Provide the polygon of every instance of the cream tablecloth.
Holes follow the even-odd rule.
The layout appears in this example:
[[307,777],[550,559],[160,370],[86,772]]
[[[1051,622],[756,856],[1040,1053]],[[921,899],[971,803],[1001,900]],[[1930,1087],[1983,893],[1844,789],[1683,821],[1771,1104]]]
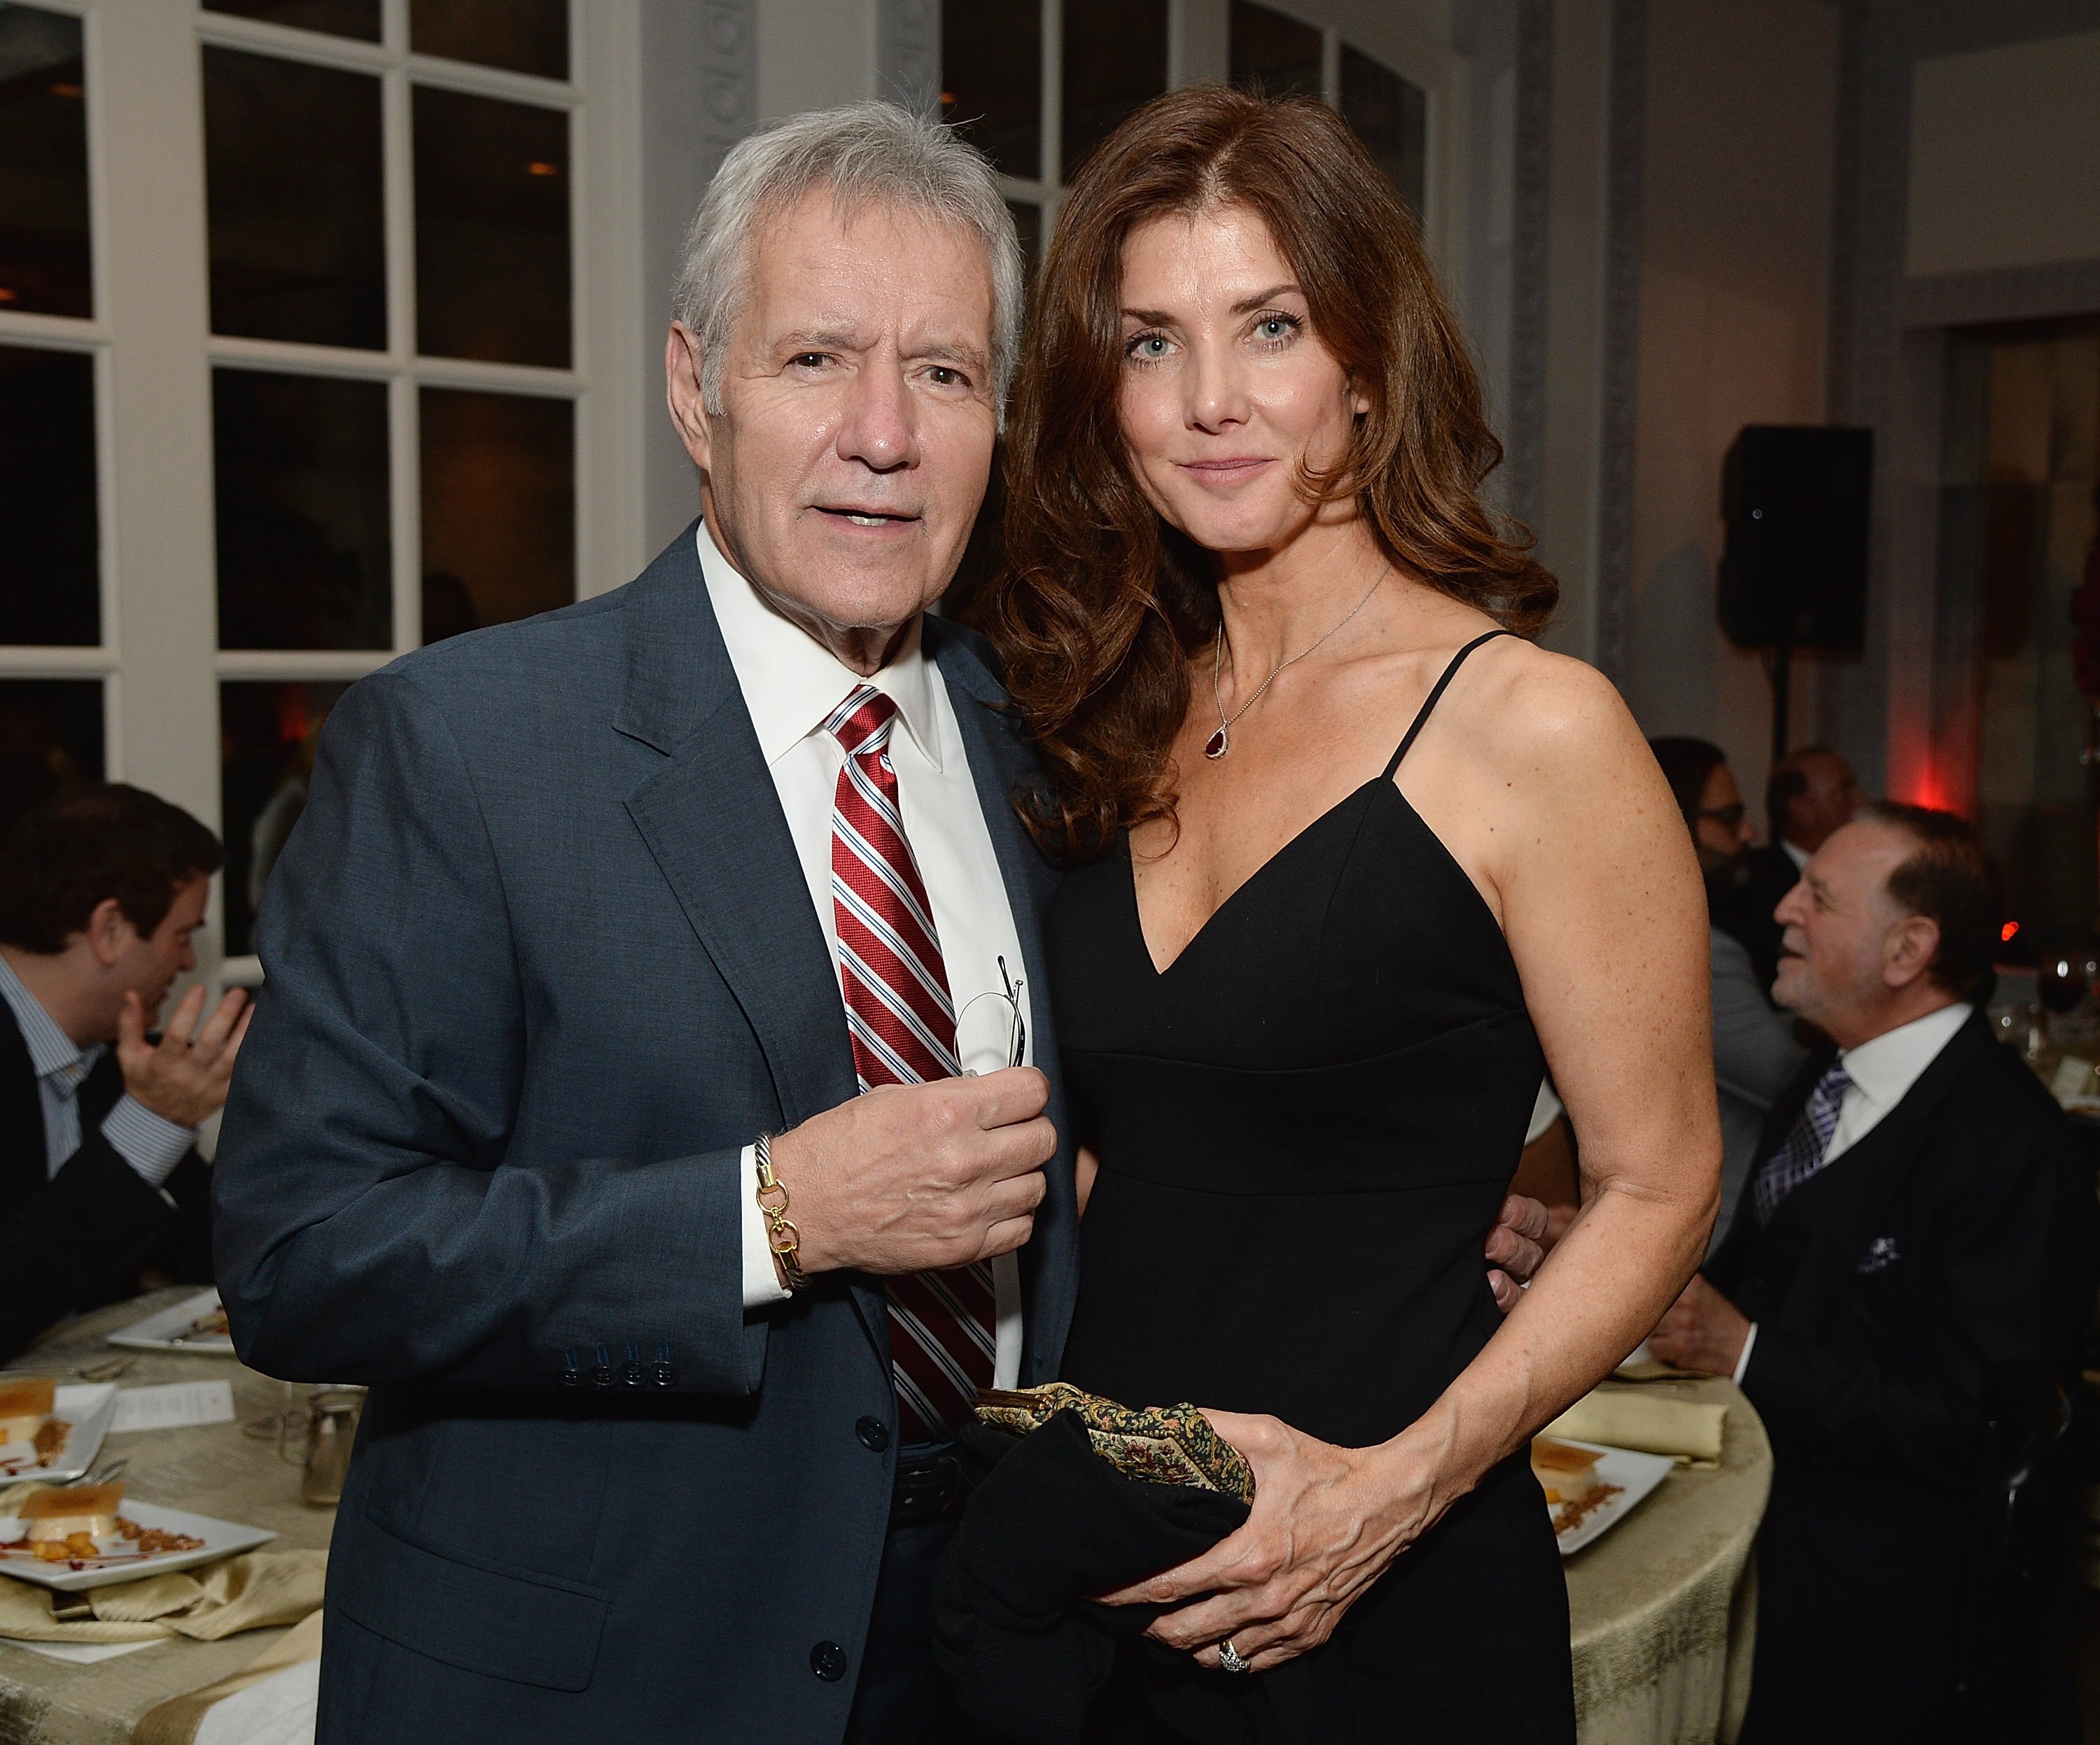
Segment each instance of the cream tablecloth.
[[[1771,1450],[1753,1408],[1730,1382],[1646,1383],[1665,1394],[1730,1406],[1720,1470],[1675,1472],[1623,1522],[1565,1563],[1571,1608],[1576,1693],[1582,1745],[1705,1745],[1731,1739],[1747,1697],[1754,1637],[1754,1567],[1749,1556],[1770,1484]],[[272,1445],[241,1435],[240,1422],[280,1410],[290,1390],[223,1356],[140,1353],[122,1385],[224,1377],[233,1385],[236,1423],[111,1438],[105,1456],[123,1453],[132,1463],[123,1480],[132,1496],[276,1530],[277,1548],[326,1547],[333,1514],[299,1503],[298,1469],[278,1460]],[[283,1632],[256,1630],[216,1641],[173,1640],[95,1664],[67,1664],[0,1641],[0,1741],[7,1745],[125,1745],[140,1716],[161,1703],[241,1672]],[[50,1371],[112,1356],[105,1334],[189,1293],[176,1289],[83,1318],[11,1367]]]
[[[272,1443],[243,1436],[240,1422],[279,1411],[293,1391],[223,1355],[141,1352],[118,1381],[121,1386],[223,1378],[232,1385],[236,1422],[112,1436],[104,1443],[103,1460],[122,1454],[132,1463],[122,1478],[128,1496],[260,1527],[278,1534],[271,1548],[326,1549],[334,1512],[307,1507],[299,1500],[300,1470],[280,1460]],[[218,1641],[170,1640],[93,1663],[69,1663],[0,1641],[0,1740],[6,1745],[126,1745],[139,1718],[168,1699],[197,1690],[247,1668],[283,1631],[256,1629]],[[195,1292],[187,1287],[156,1293],[82,1317],[7,1368],[47,1373],[122,1355],[106,1344],[107,1333]]]
[[1580,1745],[1708,1745],[1733,1741],[1748,1697],[1755,1637],[1755,1567],[1750,1553],[1771,1486],[1771,1453],[1762,1424],[1740,1390],[1725,1380],[1640,1383],[1642,1390],[1729,1407],[1718,1470],[1676,1470],[1621,1524],[1564,1562],[1570,1603]]

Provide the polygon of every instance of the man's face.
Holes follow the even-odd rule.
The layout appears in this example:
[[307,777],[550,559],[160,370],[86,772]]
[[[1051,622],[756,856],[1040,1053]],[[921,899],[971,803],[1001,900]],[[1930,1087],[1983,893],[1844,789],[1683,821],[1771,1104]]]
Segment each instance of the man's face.
[[1784,930],[1774,996],[1779,1003],[1838,1038],[1860,1031],[1874,1033],[1874,1016],[1892,997],[1888,976],[1891,934],[1908,919],[1887,893],[1890,877],[1916,849],[1905,832],[1872,819],[1842,826],[1814,854],[1799,881],[1774,911]]
[[960,561],[987,483],[997,423],[990,364],[994,291],[983,247],[961,227],[907,209],[875,206],[843,219],[821,189],[760,226],[747,285],[724,358],[721,414],[708,414],[699,397],[699,344],[683,326],[674,326],[666,353],[672,409],[695,461],[705,472],[710,526],[730,559],[780,610],[866,671],[879,663],[893,633],[941,596]]
[[124,989],[139,994],[149,1026],[177,976],[194,970],[197,963],[191,937],[204,919],[210,885],[210,876],[198,875],[179,885],[166,915],[151,936],[142,937],[127,920],[121,920],[117,969]]
[[1844,758],[1834,753],[1818,753],[1801,761],[1806,787],[1789,808],[1788,836],[1797,846],[1813,854],[1835,831],[1850,822],[1865,799],[1852,768]]
[[1701,869],[1710,884],[1725,884],[1735,878],[1745,866],[1754,835],[1738,787],[1724,764],[1714,768],[1702,791],[1698,812],[1692,821],[1693,838]]

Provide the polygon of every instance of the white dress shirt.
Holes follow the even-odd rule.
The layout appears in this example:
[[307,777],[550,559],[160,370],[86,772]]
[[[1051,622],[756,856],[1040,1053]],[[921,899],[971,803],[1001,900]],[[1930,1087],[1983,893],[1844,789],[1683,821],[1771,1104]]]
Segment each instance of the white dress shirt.
[[[1842,1095],[1838,1117],[1821,1166],[1827,1168],[1846,1151],[1858,1144],[1896,1107],[1970,1016],[1974,1007],[1967,1002],[1956,1002],[1838,1055],[1851,1081]],[[1747,1371],[1758,1329],[1752,1323],[1732,1376],[1739,1386]]]
[[[999,960],[1017,985],[1031,1061],[1035,1029],[1016,927],[947,689],[936,664],[924,657],[915,625],[899,653],[880,672],[863,679],[804,631],[774,611],[721,553],[703,522],[695,541],[708,595],[801,862],[810,897],[836,965],[837,945],[831,864],[834,799],[845,751],[823,724],[854,687],[869,684],[894,700],[898,726],[889,742],[906,835],[928,892],[951,996],[958,1014],[958,1051],[967,1070],[992,1071],[1008,1065],[1004,1004],[977,997],[1003,990]],[[744,1306],[752,1310],[783,1300],[756,1196],[755,1161],[747,1148],[743,1236]],[[1018,1384],[1022,1334],[1019,1267],[1011,1254],[993,1262],[997,1307],[995,1386]]]
[[1782,836],[1778,844],[1798,871],[1805,872],[1807,865],[1812,857],[1809,851],[1802,848]]
[[[15,1016],[36,1075],[46,1144],[47,1179],[55,1177],[83,1144],[77,1098],[79,1087],[108,1051],[100,1042],[84,1050],[72,1040],[32,994],[3,956],[0,956],[0,992]],[[147,1108],[127,1092],[121,1095],[105,1117],[100,1130],[112,1148],[148,1185],[159,1188],[195,1141],[195,1130],[174,1124]]]

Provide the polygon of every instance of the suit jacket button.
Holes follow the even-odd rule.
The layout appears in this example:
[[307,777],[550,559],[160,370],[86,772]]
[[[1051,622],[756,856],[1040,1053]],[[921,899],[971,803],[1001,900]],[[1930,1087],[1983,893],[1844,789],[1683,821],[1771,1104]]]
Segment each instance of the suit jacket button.
[[839,1681],[845,1675],[847,1665],[847,1657],[842,1647],[835,1642],[825,1641],[814,1644],[810,1653],[811,1670],[819,1679],[829,1682]]
[[880,1420],[870,1416],[864,1416],[857,1420],[855,1433],[861,1444],[871,1452],[880,1454],[886,1451],[890,1444],[890,1436],[886,1426]]
[[654,1381],[656,1386],[668,1388],[677,1385],[679,1373],[673,1363],[660,1361],[654,1367]]

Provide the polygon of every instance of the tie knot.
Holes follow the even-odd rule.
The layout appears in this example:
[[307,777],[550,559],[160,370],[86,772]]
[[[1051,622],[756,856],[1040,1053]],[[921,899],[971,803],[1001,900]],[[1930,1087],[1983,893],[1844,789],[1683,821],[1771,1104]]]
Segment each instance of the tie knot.
[[1841,1097],[1852,1082],[1842,1061],[1834,1060],[1817,1081],[1815,1094],[1819,1099],[1828,1099]]
[[886,744],[898,708],[893,698],[871,686],[860,684],[851,691],[827,720],[826,728],[837,738],[849,757],[880,752]]

